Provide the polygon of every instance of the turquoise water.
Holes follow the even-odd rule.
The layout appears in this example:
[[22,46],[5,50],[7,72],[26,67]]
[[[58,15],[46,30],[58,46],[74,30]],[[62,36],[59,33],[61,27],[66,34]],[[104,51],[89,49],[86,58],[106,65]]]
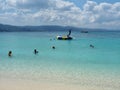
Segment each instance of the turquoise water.
[[[64,32],[1,32],[0,35],[0,77],[21,78],[27,79],[48,80],[59,81],[76,83],[85,84],[94,84],[102,86],[104,85],[111,86],[118,88],[119,88],[120,80],[120,32],[94,32],[84,33],[76,32],[72,32],[72,37],[73,35],[74,39],[69,41],[56,40],[55,37],[60,34],[62,35],[68,33]],[[39,52],[37,55],[34,55],[33,50],[36,48]],[[8,51],[12,50],[12,57],[8,57]],[[90,48],[89,45],[91,44],[95,46],[95,48]],[[57,48],[54,51],[51,47],[54,46]]]

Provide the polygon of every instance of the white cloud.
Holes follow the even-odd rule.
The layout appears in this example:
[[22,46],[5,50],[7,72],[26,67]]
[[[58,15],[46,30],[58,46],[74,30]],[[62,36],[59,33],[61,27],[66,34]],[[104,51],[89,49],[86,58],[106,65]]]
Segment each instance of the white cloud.
[[42,25],[47,24],[51,25],[55,24],[60,25],[68,25],[80,27],[101,28],[120,28],[120,2],[117,2],[113,4],[107,3],[101,3],[99,4],[93,1],[90,1],[88,0],[84,6],[83,7],[83,11],[72,2],[61,0],[5,0],[0,0],[0,10],[1,8],[0,15],[0,23],[5,23],[10,24],[12,23],[18,25]]
[[58,10],[65,11],[75,10],[79,10],[78,6],[77,8],[76,5],[74,3],[62,0],[54,0],[54,2],[52,2],[52,4],[53,8]]
[[97,3],[92,1],[87,1],[87,3],[83,6],[85,7],[83,7],[85,11],[93,11],[94,7],[97,6]]
[[107,28],[105,27],[110,28],[117,27],[118,29],[118,23],[120,26],[120,23],[117,22],[120,22],[120,3],[118,3],[118,2],[114,4],[104,3],[97,4],[96,2],[92,1],[88,1],[84,6],[84,8],[83,13],[87,16],[84,18],[88,18],[85,20],[88,20],[89,23],[88,26],[92,25],[92,27],[96,27],[101,28],[102,25],[103,28]]

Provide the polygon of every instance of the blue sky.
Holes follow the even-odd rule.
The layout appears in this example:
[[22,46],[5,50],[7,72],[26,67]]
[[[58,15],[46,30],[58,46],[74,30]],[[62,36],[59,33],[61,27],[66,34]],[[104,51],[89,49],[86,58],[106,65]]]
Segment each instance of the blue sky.
[[30,25],[34,26],[41,25],[53,25],[72,26],[78,27],[93,28],[99,28],[116,29],[120,29],[120,1],[118,0],[0,0],[0,23],[6,24],[17,25]]

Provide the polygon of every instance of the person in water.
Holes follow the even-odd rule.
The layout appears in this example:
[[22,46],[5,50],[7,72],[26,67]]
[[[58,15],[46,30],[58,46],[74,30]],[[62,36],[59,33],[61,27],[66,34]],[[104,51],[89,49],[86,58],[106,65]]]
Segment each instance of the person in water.
[[90,46],[91,48],[95,48],[94,47],[91,43]]
[[35,48],[34,50],[34,54],[37,54],[38,52]]
[[55,49],[55,46],[52,46],[52,49]]
[[12,55],[12,51],[9,51],[8,54],[9,57],[13,56]]

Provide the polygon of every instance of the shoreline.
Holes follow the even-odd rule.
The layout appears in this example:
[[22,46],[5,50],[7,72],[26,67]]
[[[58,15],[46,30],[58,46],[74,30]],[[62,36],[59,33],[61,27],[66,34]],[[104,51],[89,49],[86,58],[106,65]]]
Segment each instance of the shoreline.
[[[53,68],[53,72],[50,68],[46,70],[45,68],[44,71],[39,69],[40,73],[39,71],[38,73],[36,68],[35,71],[32,69],[30,70],[29,68],[25,69],[25,70],[21,68],[22,69],[17,69],[12,67],[11,69],[6,70],[1,68],[0,77],[0,90],[119,90],[120,88],[119,83],[120,85],[119,76],[120,78],[118,71],[116,72],[114,71],[113,73],[104,71],[102,73],[100,69],[99,72],[99,73],[95,71],[92,68],[92,71],[85,71],[85,69],[77,70],[75,72],[73,69],[63,71],[63,73],[62,74],[60,70],[56,70],[59,72],[55,72]],[[69,71],[74,71],[74,72],[69,73],[71,72]],[[47,70],[49,70],[51,71],[47,72]],[[29,70],[31,71],[27,71],[27,69]],[[78,72],[81,71],[80,73]],[[66,71],[68,72],[65,72]],[[78,73],[75,73],[76,72]]]
[[117,86],[112,86],[104,84],[102,85],[98,85],[94,83],[95,84],[91,84],[92,82],[89,84],[88,83],[86,84],[79,83],[63,82],[55,81],[57,82],[50,80],[43,80],[45,79],[41,80],[37,80],[27,79],[14,78],[4,77],[0,77],[0,90],[119,90],[120,88],[117,84]]

